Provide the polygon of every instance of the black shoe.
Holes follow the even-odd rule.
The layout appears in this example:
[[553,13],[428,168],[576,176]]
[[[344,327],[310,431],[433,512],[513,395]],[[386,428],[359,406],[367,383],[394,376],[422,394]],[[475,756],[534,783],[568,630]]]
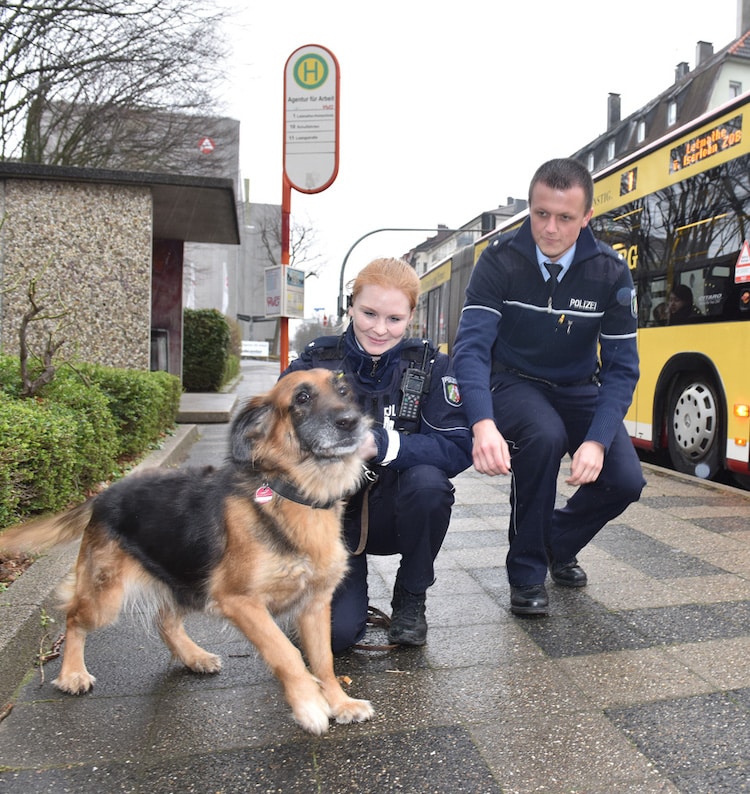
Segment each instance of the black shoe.
[[550,576],[555,583],[561,586],[574,588],[587,586],[587,576],[584,570],[578,564],[575,558],[571,562],[564,564],[550,563]]
[[516,587],[511,585],[510,589],[511,593],[511,604],[510,609],[513,614],[520,615],[544,615],[548,613],[549,600],[544,584]]
[[389,642],[402,645],[420,646],[425,644],[428,626],[425,617],[425,611],[426,593],[414,594],[408,591],[397,581],[394,588],[393,598],[391,604],[393,610],[388,635]]

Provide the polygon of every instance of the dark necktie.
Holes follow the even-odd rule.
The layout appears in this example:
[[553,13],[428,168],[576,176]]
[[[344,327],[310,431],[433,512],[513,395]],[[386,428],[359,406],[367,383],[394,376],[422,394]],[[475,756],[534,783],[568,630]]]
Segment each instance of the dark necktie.
[[545,262],[544,265],[550,275],[548,282],[548,294],[551,299],[557,285],[559,275],[563,268],[559,263],[555,263]]

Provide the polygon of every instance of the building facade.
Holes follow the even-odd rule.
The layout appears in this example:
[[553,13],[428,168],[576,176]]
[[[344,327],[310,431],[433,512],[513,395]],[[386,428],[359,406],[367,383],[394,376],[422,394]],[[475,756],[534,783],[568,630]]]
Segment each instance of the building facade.
[[712,44],[704,41],[697,42],[695,67],[691,70],[687,61],[676,65],[674,82],[657,96],[633,113],[622,119],[620,114],[621,98],[619,94],[610,93],[607,102],[607,127],[605,132],[571,155],[584,163],[590,172],[595,173],[627,155],[660,139],[663,135],[738,96],[750,89],[750,17],[746,0],[738,0],[738,38],[716,53]]
[[27,338],[32,354],[41,356],[49,343],[63,342],[58,357],[132,369],[163,369],[182,377],[182,285],[185,242],[239,245],[239,232],[232,180],[33,165],[3,162],[0,169],[0,351],[15,356],[19,351],[19,333],[24,315],[40,309],[28,326]]

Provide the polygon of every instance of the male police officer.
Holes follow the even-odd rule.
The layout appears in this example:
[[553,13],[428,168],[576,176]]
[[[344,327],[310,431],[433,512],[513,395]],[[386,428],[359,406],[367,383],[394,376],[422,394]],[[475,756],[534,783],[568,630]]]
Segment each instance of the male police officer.
[[[517,231],[495,239],[483,252],[471,276],[454,347],[455,370],[473,437],[473,463],[478,472],[494,475],[512,472],[509,548],[506,563],[511,592],[511,611],[518,615],[546,614],[549,602],[545,584],[547,571],[558,586],[583,587],[588,581],[576,555],[607,522],[639,498],[644,483],[641,467],[623,423],[638,377],[635,293],[627,264],[611,249],[595,239],[588,225],[592,216],[593,182],[585,166],[573,159],[555,159],[542,165],[532,179],[529,192],[529,216]],[[567,483],[579,487],[564,507],[555,509],[556,485],[561,459],[566,452],[573,458]]]

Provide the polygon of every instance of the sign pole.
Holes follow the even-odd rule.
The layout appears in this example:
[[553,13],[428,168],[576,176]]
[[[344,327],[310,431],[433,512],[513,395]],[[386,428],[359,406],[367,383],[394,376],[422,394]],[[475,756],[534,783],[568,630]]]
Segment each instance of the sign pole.
[[[283,277],[290,259],[290,222],[292,189],[309,194],[320,192],[328,188],[337,177],[339,154],[339,67],[335,56],[327,49],[318,45],[306,45],[294,51],[287,60],[284,71],[284,131],[281,230],[281,269]],[[288,365],[288,314],[282,311],[280,318],[280,366],[282,372]],[[302,303],[304,303],[304,276],[302,286]]]
[[[282,179],[281,235],[281,262],[282,266],[290,264],[290,225],[291,203],[291,185],[285,173]],[[289,340],[288,327],[288,316],[281,316],[279,320],[280,326],[280,372],[284,371],[288,365]]]

